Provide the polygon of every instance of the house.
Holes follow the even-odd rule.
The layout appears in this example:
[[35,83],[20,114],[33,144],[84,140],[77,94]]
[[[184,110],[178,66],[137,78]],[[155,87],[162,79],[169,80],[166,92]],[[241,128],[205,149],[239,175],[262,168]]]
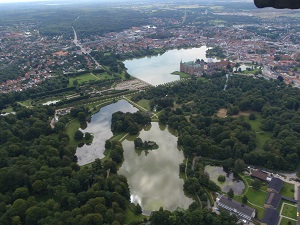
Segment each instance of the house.
[[280,191],[282,187],[284,182],[279,178],[273,177],[268,186],[267,191],[269,192],[273,192],[280,193]]
[[227,197],[228,196],[220,195],[222,196],[218,196],[218,197],[216,200],[218,206],[230,212],[230,213],[234,213],[237,217],[251,221],[255,216],[255,209],[252,208],[238,202],[232,199]]
[[267,208],[265,211],[264,218],[263,216],[261,225],[277,225],[279,220],[279,212],[274,209],[270,208]]
[[278,207],[281,200],[281,195],[279,193],[275,192],[270,192],[268,196],[264,205],[265,208],[272,208],[276,210]]
[[251,176],[254,178],[256,178],[261,180],[270,182],[271,181],[271,177],[269,177],[269,175],[267,173],[263,172],[260,170],[252,170],[251,172]]

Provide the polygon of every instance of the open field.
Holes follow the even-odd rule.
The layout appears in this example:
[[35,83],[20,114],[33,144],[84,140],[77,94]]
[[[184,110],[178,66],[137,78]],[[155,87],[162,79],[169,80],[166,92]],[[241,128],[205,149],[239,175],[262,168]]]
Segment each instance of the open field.
[[146,218],[148,217],[140,214],[141,215],[135,215],[129,208],[128,206],[125,213],[125,224],[129,224],[136,221],[143,221],[144,218]]
[[150,107],[149,102],[150,104],[150,100],[142,99],[136,103],[149,111],[151,110]]
[[252,203],[253,204],[263,207],[265,202],[267,198],[268,193],[265,192],[261,190],[255,190],[251,187],[249,187],[248,191],[245,195],[248,197],[248,201]]
[[74,81],[76,81],[79,83],[77,84],[82,84],[87,82],[89,81],[98,80],[99,78],[94,75],[93,75],[89,73],[81,75],[78,76],[72,77],[69,78],[69,84],[68,86],[70,87],[74,85]]
[[256,119],[254,120],[249,120],[249,117],[247,116],[245,117],[246,121],[250,124],[252,128],[256,133],[256,144],[258,149],[262,149],[266,142],[272,138],[272,133],[270,132],[262,131],[260,128],[261,123],[262,119],[261,114],[259,113],[253,113],[256,115]]
[[18,102],[21,106],[30,107],[32,106],[32,100],[29,99],[29,100]]
[[294,219],[297,219],[297,208],[298,207],[287,204],[284,203],[283,205],[283,209],[281,215]]
[[173,75],[179,75],[180,77],[180,79],[187,78],[191,78],[191,75],[189,74],[177,71],[170,73]]
[[[243,181],[244,181],[245,185],[244,195],[246,195],[248,199],[248,202],[245,204],[248,205],[250,207],[255,208],[257,213],[257,216],[260,220],[263,217],[265,210],[263,207],[268,194],[268,193],[262,190],[255,190],[250,186],[252,178],[248,176],[244,176],[246,177],[242,177]],[[242,202],[242,195],[238,195],[234,196],[234,199],[240,202]]]
[[227,116],[227,109],[223,108],[222,108],[218,110],[217,115],[219,118],[223,118]]
[[290,220],[286,218],[282,218],[280,225],[289,225],[289,220],[291,222],[290,225],[295,225],[298,223],[296,221]]
[[280,192],[281,195],[291,198],[294,198],[294,185],[289,183],[284,182],[284,184]]
[[76,132],[80,127],[80,124],[77,118],[72,120],[68,123],[67,122],[66,128],[66,132],[70,138],[70,145],[75,146],[77,146],[78,143],[77,142],[74,138],[74,136]]

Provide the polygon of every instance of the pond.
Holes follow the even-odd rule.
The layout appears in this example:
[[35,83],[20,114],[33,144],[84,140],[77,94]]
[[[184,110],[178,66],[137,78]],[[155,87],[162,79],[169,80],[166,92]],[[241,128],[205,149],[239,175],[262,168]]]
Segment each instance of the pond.
[[207,62],[206,52],[208,49],[205,45],[199,48],[184,49],[180,49],[168,50],[164,54],[156,56],[139,58],[135,59],[129,60],[124,61],[125,66],[128,70],[128,73],[133,76],[145,81],[153,85],[158,85],[178,80],[181,78],[177,75],[170,74],[175,71],[180,71],[180,62],[182,59],[182,62],[194,61],[197,59],[202,59]]
[[[215,182],[218,186],[219,185],[222,191],[227,193],[230,189],[231,187],[234,191],[234,194],[242,194],[245,187],[244,183],[236,176],[231,172],[226,170],[221,166],[215,166],[207,165],[206,167],[205,165],[205,170],[209,175],[211,180]],[[218,181],[218,177],[219,175],[223,175],[226,177],[226,181],[224,182],[220,182]]]
[[152,123],[150,127],[148,127],[140,132],[139,137],[144,141],[155,141],[160,148],[153,150],[139,152],[135,150],[134,145],[133,138],[124,140],[122,144],[124,149],[124,161],[118,173],[127,177],[131,194],[131,200],[134,204],[139,203],[143,210],[143,214],[149,215],[153,210],[157,210],[161,207],[171,211],[176,210],[178,207],[186,209],[194,201],[186,196],[184,195],[183,186],[184,181],[179,176],[179,164],[183,162],[184,159],[183,152],[178,149],[177,144],[177,138],[172,131],[166,127],[159,126],[159,123]]
[[112,114],[117,111],[128,112],[132,113],[138,111],[138,109],[134,107],[125,100],[121,100],[117,102],[101,108],[99,112],[93,115],[90,122],[88,123],[86,128],[81,130],[83,133],[86,132],[92,133],[94,136],[93,142],[89,145],[85,145],[81,146],[76,149],[76,155],[78,159],[78,163],[80,166],[85,165],[94,161],[98,158],[104,158],[103,154],[105,150],[105,141],[113,136],[113,134],[111,131],[111,122]]

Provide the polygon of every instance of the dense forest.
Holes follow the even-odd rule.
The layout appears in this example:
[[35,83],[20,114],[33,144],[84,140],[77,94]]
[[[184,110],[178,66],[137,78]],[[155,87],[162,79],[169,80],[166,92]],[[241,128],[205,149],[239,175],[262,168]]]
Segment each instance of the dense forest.
[[[207,157],[220,160],[234,160],[239,158],[243,159],[246,163],[266,167],[271,169],[294,170],[299,162],[300,132],[300,115],[299,111],[300,101],[300,89],[292,88],[276,80],[268,81],[262,78],[255,78],[240,76],[230,76],[226,91],[224,88],[226,78],[220,74],[216,78],[204,80],[192,80],[172,86],[161,86],[152,89],[135,97],[134,101],[143,98],[151,100],[151,107],[166,108],[159,116],[160,122],[166,124],[178,130],[179,134],[178,144],[182,146],[186,157],[198,156]],[[255,112],[261,115],[260,128],[263,132],[268,132],[271,137],[261,148],[257,147],[256,140],[260,134],[255,132],[243,116],[232,117],[229,115],[237,115],[241,111],[246,111]],[[229,117],[221,118],[214,116],[220,108],[224,108],[228,110]],[[176,102],[177,108],[172,107]]]
[[[129,202],[129,191],[126,177],[116,174],[116,162],[109,159],[103,162],[97,160],[89,167],[79,167],[74,156],[74,150],[68,147],[69,138],[63,131],[63,126],[52,129],[49,124],[49,117],[53,115],[54,109],[49,107],[29,109],[22,108],[16,109],[16,115],[11,115],[4,117],[0,117],[1,129],[0,140],[1,144],[0,151],[0,224],[6,225],[13,224],[107,224],[123,224],[125,219],[124,212]],[[120,148],[120,145],[115,145],[114,148]],[[106,176],[109,168],[110,175]]]
[[114,113],[112,116],[112,120],[111,129],[114,134],[123,132],[128,133],[131,135],[135,135],[138,134],[138,133],[141,128],[140,126],[144,126],[150,124],[151,120],[151,119],[148,115],[144,114],[139,111],[135,113],[124,113],[119,111],[119,112]]
[[[62,119],[53,130],[49,124],[49,118],[54,114],[54,109],[48,106],[31,109],[15,107],[16,115],[10,115],[0,118],[1,129],[0,137],[0,225],[44,225],[48,224],[111,225],[125,224],[125,210],[131,210],[135,213],[141,213],[139,205],[135,206],[129,203],[130,195],[126,177],[117,174],[117,165],[123,161],[123,149],[121,143],[108,141],[105,146],[110,152],[111,157],[104,160],[97,160],[89,166],[81,167],[77,165],[74,149],[68,146],[69,138],[64,131],[64,124],[66,120]],[[231,225],[236,224],[236,218],[224,212],[219,216],[205,209],[201,209],[194,202],[187,211],[180,211],[171,212],[162,209],[152,213],[149,219],[151,224],[155,225],[164,224],[180,225],[185,224],[218,224]],[[148,119],[137,113],[134,118],[140,123],[148,123]],[[77,117],[82,111],[74,109],[71,115]],[[143,222],[131,222],[130,224],[143,224]],[[125,114],[124,119],[129,116]]]

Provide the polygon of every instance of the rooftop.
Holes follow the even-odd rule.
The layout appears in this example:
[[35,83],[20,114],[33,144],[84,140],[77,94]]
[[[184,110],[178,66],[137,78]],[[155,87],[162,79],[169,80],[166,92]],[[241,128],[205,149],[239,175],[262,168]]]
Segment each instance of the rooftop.
[[241,213],[251,218],[253,214],[255,211],[256,210],[252,208],[238,202],[234,200],[223,195],[220,197],[218,202],[229,207],[233,209],[233,211],[237,213]]
[[268,225],[277,225],[279,219],[279,215],[278,211],[275,211],[277,210],[271,208],[267,208],[265,211],[264,218],[263,216],[262,222]]
[[273,189],[275,191],[279,193],[283,185],[283,181],[279,178],[273,177],[268,186],[269,189]]
[[266,204],[273,207],[273,208],[277,209],[279,205],[281,199],[281,195],[275,192],[270,192],[267,199],[265,203]]

